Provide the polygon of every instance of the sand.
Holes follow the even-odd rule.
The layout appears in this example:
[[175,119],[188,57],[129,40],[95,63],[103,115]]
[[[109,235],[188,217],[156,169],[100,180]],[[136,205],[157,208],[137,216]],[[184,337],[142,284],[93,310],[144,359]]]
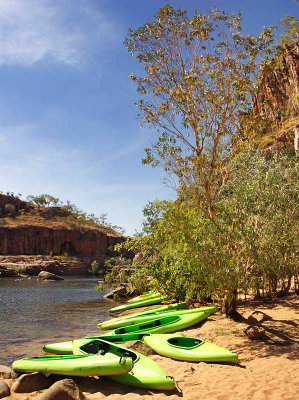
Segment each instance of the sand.
[[[182,398],[188,400],[202,399],[207,400],[265,400],[290,400],[299,398],[298,325],[298,317],[299,299],[295,294],[274,303],[250,302],[240,306],[239,311],[243,318],[242,322],[236,322],[217,313],[204,322],[183,332],[188,336],[197,337],[217,344],[238,353],[240,362],[236,365],[202,363],[196,363],[177,361],[154,354],[148,356],[156,361],[176,382],[176,390],[167,392],[134,388],[115,383],[106,378],[74,378],[88,400],[140,400],[146,399],[173,400]],[[267,333],[267,340],[250,340],[244,332],[248,326],[248,317],[256,310],[263,312],[268,316],[268,320],[260,323]],[[24,394],[15,395],[11,399],[24,399]],[[29,400],[33,399],[38,393],[25,395]]]

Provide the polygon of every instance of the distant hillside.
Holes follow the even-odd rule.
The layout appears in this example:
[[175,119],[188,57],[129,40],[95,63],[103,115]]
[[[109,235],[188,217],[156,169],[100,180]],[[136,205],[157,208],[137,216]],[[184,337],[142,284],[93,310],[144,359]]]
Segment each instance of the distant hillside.
[[106,226],[95,222],[96,217],[92,215],[87,215],[73,205],[69,204],[65,206],[42,206],[35,204],[32,202],[24,201],[15,196],[0,194],[0,227],[16,228],[19,227],[40,227],[56,229],[83,230],[88,230],[93,229],[113,237],[121,237],[122,235],[110,226]]

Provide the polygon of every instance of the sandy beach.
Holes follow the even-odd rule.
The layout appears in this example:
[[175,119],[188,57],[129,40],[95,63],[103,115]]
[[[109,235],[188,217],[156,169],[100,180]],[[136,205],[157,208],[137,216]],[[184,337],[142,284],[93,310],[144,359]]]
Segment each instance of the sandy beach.
[[[115,383],[106,378],[78,378],[74,379],[88,400],[99,400],[103,399],[116,400],[166,399],[173,400],[181,398],[185,399],[232,400],[236,399],[249,400],[270,400],[281,399],[288,400],[297,399],[299,395],[298,328],[298,315],[299,301],[298,296],[292,295],[272,303],[255,302],[251,301],[240,305],[239,312],[243,318],[242,322],[236,322],[218,313],[211,316],[205,322],[182,332],[188,336],[201,338],[227,348],[239,354],[239,361],[237,365],[201,363],[196,363],[177,361],[155,354],[142,343],[135,344],[135,348],[144,353],[161,365],[174,380],[176,384],[176,391],[162,392],[151,390],[139,389]],[[259,311],[268,315],[268,320],[258,323],[266,330],[267,340],[250,340],[244,332],[249,325],[248,317],[255,311]],[[28,394],[14,394],[6,399],[27,400],[34,399],[40,392]]]

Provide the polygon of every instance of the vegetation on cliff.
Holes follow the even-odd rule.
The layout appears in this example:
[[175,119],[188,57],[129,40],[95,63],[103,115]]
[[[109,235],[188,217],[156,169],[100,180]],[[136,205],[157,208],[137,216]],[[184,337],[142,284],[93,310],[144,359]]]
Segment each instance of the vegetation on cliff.
[[34,226],[61,229],[80,229],[78,230],[94,229],[112,236],[120,236],[123,232],[122,228],[118,226],[110,224],[107,220],[107,214],[101,214],[100,218],[92,214],[87,214],[70,202],[63,204],[59,199],[47,194],[42,194],[38,196],[29,195],[26,202],[20,199],[20,195],[16,195],[13,193],[0,194],[0,227],[11,227]]
[[[136,266],[132,281],[141,287],[150,286],[175,296],[179,300],[200,300],[217,297],[222,302],[224,313],[235,311],[238,291],[254,290],[257,296],[276,293],[278,287],[286,294],[294,275],[298,283],[295,248],[297,229],[298,209],[296,179],[298,172],[297,158],[293,150],[287,149],[279,155],[272,154],[267,161],[258,149],[257,135],[250,136],[244,126],[250,125],[251,132],[258,131],[261,118],[253,118],[252,98],[258,87],[259,72],[273,63],[273,56],[277,57],[282,45],[274,46],[274,28],[264,29],[259,37],[242,34],[241,16],[214,9],[205,14],[194,11],[190,18],[185,11],[166,5],[160,9],[154,19],[136,30],[131,30],[125,42],[129,50],[144,67],[144,76],[129,75],[137,85],[137,91],[147,99],[138,101],[142,124],[154,127],[157,138],[155,144],[146,150],[146,158],[142,161],[153,166],[161,165],[176,188],[178,199],[174,202],[152,202],[145,209],[146,219],[142,233],[127,243],[127,247],[143,253]],[[291,23],[284,33],[286,38],[295,37],[287,29],[296,29],[296,23]]]

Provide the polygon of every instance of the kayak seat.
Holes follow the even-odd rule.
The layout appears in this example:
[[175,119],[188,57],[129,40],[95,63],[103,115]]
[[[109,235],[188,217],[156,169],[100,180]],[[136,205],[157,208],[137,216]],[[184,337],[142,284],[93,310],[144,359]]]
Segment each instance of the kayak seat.
[[98,345],[98,350],[97,354],[104,355],[105,355],[107,351],[108,351],[110,346],[108,345],[110,344],[99,342]]
[[134,362],[137,358],[137,357],[136,353],[124,348],[117,348],[118,354],[119,352],[122,356],[123,357],[129,357],[133,359]]
[[81,348],[83,351],[89,354],[97,354],[98,352],[98,346],[97,346],[93,343],[89,343],[87,344]]
[[120,334],[124,334],[126,332],[124,328],[120,328],[119,330],[118,328],[118,333]]

